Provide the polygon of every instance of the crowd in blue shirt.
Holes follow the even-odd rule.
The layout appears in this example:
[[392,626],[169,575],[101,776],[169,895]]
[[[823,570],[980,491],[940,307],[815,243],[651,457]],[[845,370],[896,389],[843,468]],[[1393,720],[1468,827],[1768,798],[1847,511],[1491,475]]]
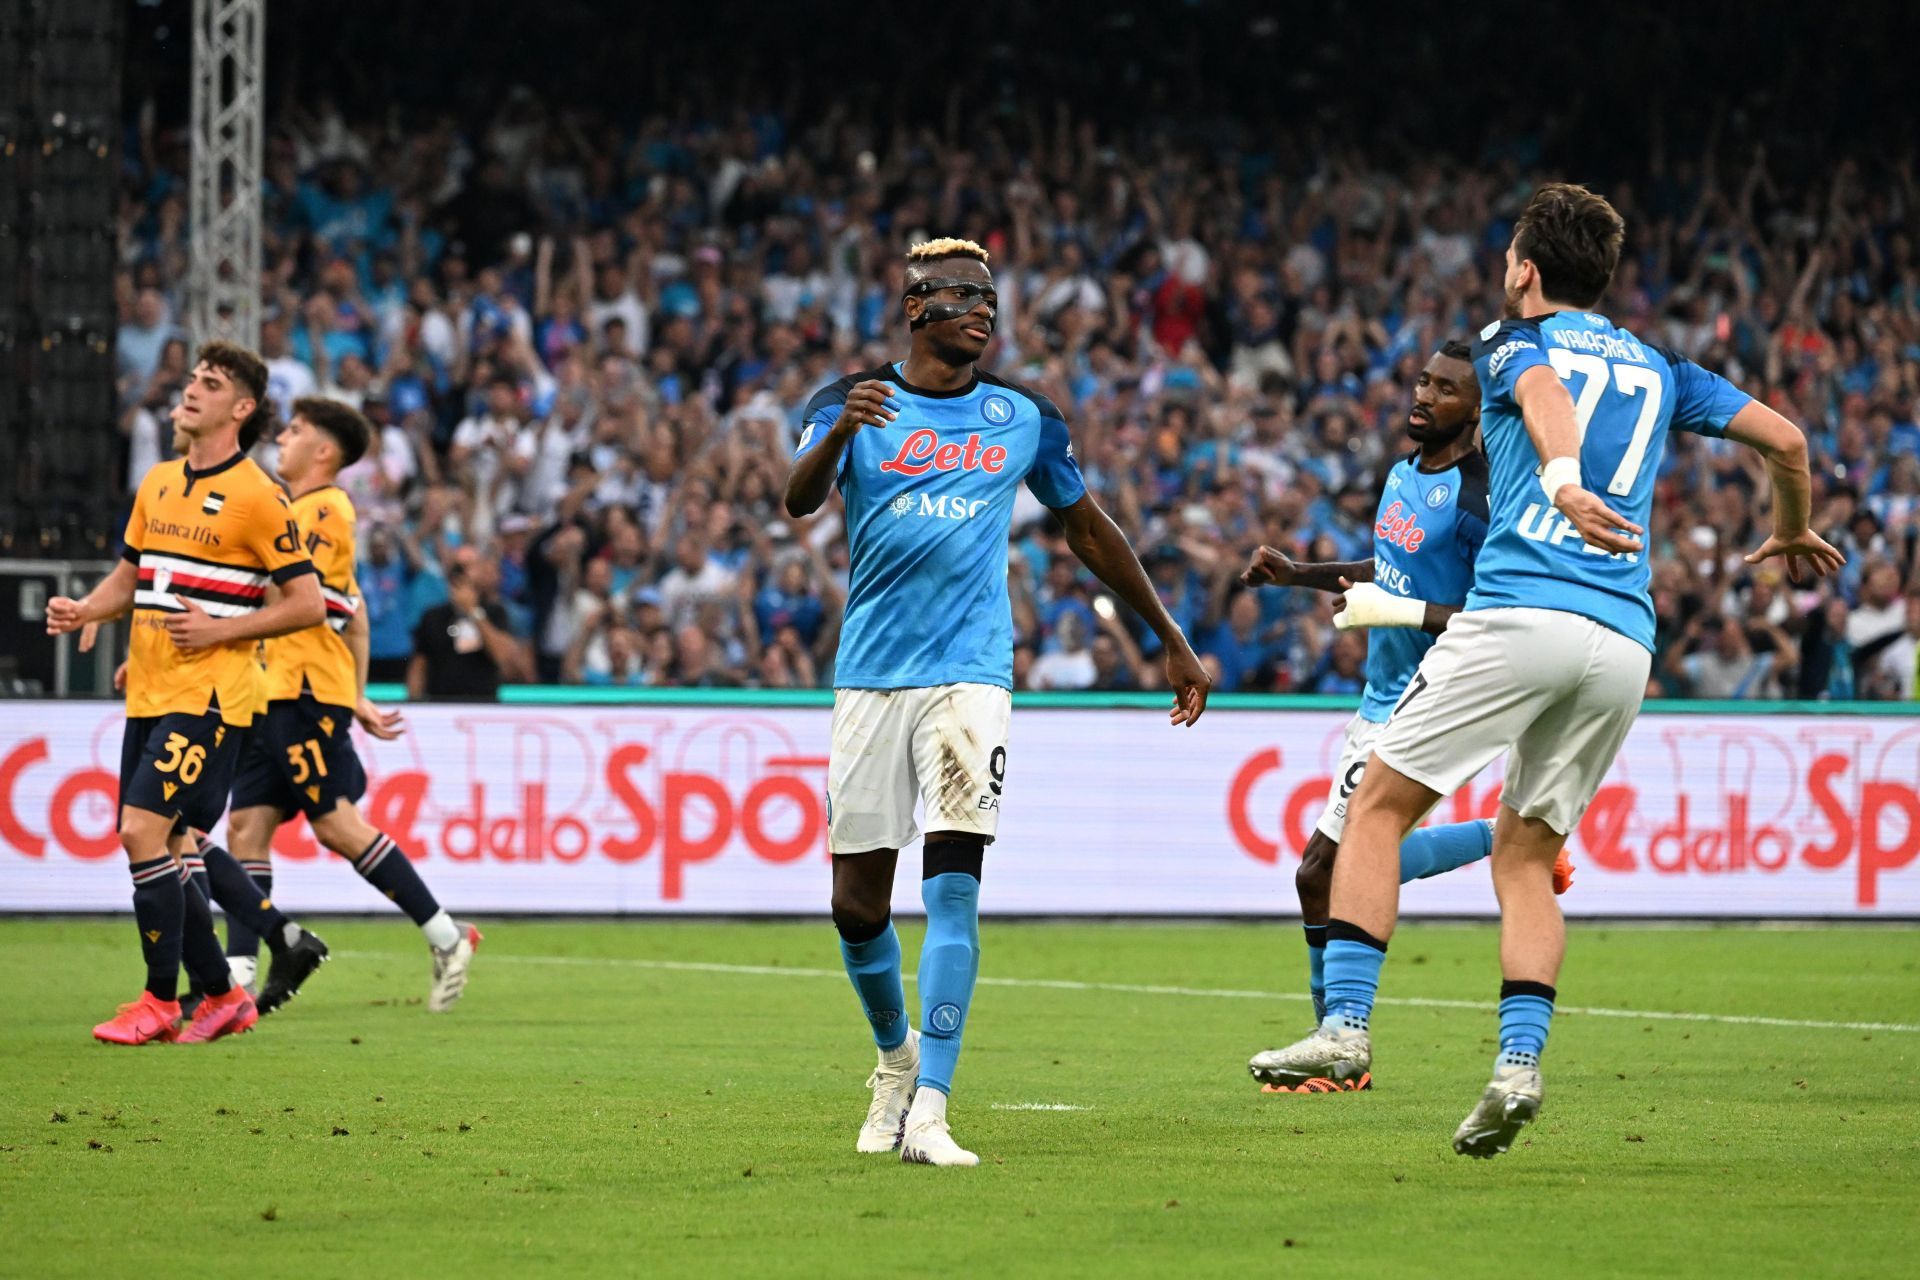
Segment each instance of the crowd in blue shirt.
[[[899,309],[904,246],[931,233],[967,236],[989,247],[1002,307],[986,366],[1049,397],[1064,413],[1089,489],[1117,519],[1223,689],[1359,693],[1366,639],[1334,630],[1329,596],[1239,587],[1234,578],[1261,542],[1313,561],[1370,559],[1379,485],[1400,456],[1414,373],[1445,338],[1470,336],[1499,312],[1502,256],[1519,203],[1542,176],[1539,139],[1517,134],[1470,163],[1367,149],[1313,128],[1264,143],[1150,119],[1119,129],[1070,112],[1004,121],[963,145],[928,127],[877,134],[850,117],[697,105],[624,125],[516,90],[472,120],[311,103],[271,121],[267,146],[266,349],[278,386],[360,404],[381,430],[381,445],[343,480],[362,511],[362,569],[378,672],[400,672],[455,563],[502,605],[541,679],[614,684],[830,686],[848,575],[841,506],[793,522],[778,503],[807,402],[822,385],[905,352]],[[1628,253],[1600,311],[1722,375],[1805,425],[1814,450],[1818,525],[1850,560],[1833,585],[1803,590],[1739,559],[1762,539],[1761,475],[1749,453],[1710,438],[1674,438],[1653,499],[1656,693],[1748,697],[1912,697],[1920,614],[1920,254],[1920,184],[1899,150],[1786,162],[1718,127],[1704,138],[1675,131],[1631,178],[1599,185],[1629,221]],[[163,421],[183,369],[184,149],[151,136],[130,147],[121,222],[121,388],[133,475],[168,453]],[[1077,566],[1043,507],[1024,497],[1008,545],[1017,680],[1023,687],[1133,689],[1159,685],[1154,638]]]

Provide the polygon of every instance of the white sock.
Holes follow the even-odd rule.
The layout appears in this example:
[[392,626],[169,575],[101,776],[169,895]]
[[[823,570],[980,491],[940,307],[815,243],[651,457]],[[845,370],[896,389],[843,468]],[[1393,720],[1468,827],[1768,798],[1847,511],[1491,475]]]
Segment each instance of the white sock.
[[257,958],[248,956],[229,956],[228,961],[231,983],[237,987],[246,987],[251,985],[255,977],[257,969]]
[[906,1123],[906,1128],[910,1130],[927,1121],[945,1122],[948,1098],[947,1094],[931,1086],[921,1086],[915,1092]]
[[917,1048],[913,1031],[909,1026],[907,1036],[900,1044],[891,1049],[879,1049],[878,1054],[881,1065],[891,1068],[897,1068],[917,1061]]
[[462,933],[446,911],[442,910],[420,926],[428,942],[437,950],[446,950],[456,946]]

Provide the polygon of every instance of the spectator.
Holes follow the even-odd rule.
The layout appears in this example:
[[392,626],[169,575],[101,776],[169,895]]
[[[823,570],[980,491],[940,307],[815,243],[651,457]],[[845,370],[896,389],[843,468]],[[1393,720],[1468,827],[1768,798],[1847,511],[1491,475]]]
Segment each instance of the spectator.
[[[1797,648],[1776,625],[1761,621],[1750,631],[1738,618],[1697,616],[1688,623],[1681,643],[1668,658],[1675,674],[1683,678],[1691,697],[1718,700],[1744,700],[1780,697],[1781,673],[1798,662]],[[1694,643],[1704,638],[1704,643],[1693,650]]]
[[525,661],[521,645],[510,632],[506,612],[497,599],[496,572],[488,560],[478,559],[453,565],[447,575],[448,601],[425,611],[414,633],[414,651],[407,675],[408,696],[412,699],[491,701],[503,682],[530,677],[531,664]]

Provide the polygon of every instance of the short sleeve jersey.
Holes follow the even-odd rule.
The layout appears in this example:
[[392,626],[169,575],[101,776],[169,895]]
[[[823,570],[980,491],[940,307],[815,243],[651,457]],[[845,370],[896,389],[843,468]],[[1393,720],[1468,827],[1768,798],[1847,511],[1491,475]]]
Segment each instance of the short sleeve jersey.
[[1536,607],[1584,615],[1653,649],[1655,630],[1648,563],[1643,553],[1606,553],[1585,543],[1575,528],[1553,508],[1539,482],[1541,463],[1513,394],[1520,375],[1535,367],[1548,368],[1568,385],[1581,434],[1580,461],[1583,485],[1629,521],[1648,529],[1657,477],[1671,430],[1719,437],[1751,397],[1675,352],[1642,341],[1597,312],[1561,311],[1546,316],[1488,324],[1479,335],[1473,358],[1482,393],[1482,429],[1490,466],[1491,522],[1467,608]]
[[842,378],[819,391],[807,407],[798,455],[822,446],[855,385],[870,378],[888,382],[899,407],[894,422],[859,430],[842,453],[836,479],[846,504],[850,558],[850,585],[834,681],[838,688],[891,689],[974,682],[1012,688],[1012,617],[1007,585],[1008,538],[1017,487],[1023,483],[1050,509],[1069,508],[1086,494],[1064,417],[1048,398],[984,372],[955,392],[936,392],[910,386],[896,364]]
[[[1374,531],[1374,585],[1391,594],[1457,608],[1463,606],[1474,580],[1474,566],[1487,532],[1489,511],[1487,459],[1477,450],[1443,472],[1422,471],[1417,454],[1401,460],[1391,469],[1378,506]],[[1380,628],[1368,632],[1367,684],[1359,714],[1370,722],[1386,721],[1436,637],[1418,628]]]
[[295,497],[290,503],[301,541],[318,571],[327,614],[324,623],[266,641],[267,696],[272,700],[292,700],[309,691],[318,702],[349,708],[356,706],[359,691],[353,658],[342,633],[360,606],[360,592],[355,578],[356,512],[346,492],[331,485]]
[[138,567],[127,680],[127,714],[131,717],[218,713],[227,724],[244,727],[251,722],[260,693],[255,641],[248,640],[188,653],[177,648],[166,628],[167,617],[194,607],[221,619],[242,616],[263,607],[268,583],[283,583],[316,570],[301,540],[284,492],[250,459],[238,453],[231,460],[204,471],[194,471],[183,458],[155,465],[141,482],[125,534],[123,556]]

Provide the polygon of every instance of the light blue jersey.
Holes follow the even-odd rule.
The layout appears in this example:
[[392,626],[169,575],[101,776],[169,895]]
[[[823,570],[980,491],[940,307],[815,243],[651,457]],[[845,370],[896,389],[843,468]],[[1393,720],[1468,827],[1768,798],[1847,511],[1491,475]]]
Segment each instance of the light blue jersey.
[[1655,618],[1650,595],[1650,569],[1644,553],[1609,554],[1587,545],[1573,526],[1552,507],[1539,482],[1541,464],[1514,397],[1515,382],[1528,368],[1547,366],[1568,384],[1580,429],[1582,484],[1631,522],[1648,529],[1657,476],[1672,429],[1718,437],[1751,397],[1677,353],[1642,341],[1596,312],[1562,311],[1546,316],[1495,323],[1482,330],[1473,355],[1482,395],[1482,429],[1490,466],[1492,523],[1466,607],[1470,610],[1517,606],[1557,610],[1587,617],[1653,650]]
[[891,383],[900,410],[892,424],[859,430],[842,456],[837,478],[847,512],[851,580],[835,670],[835,687],[859,689],[915,688],[965,682],[1012,686],[1012,616],[1007,584],[1008,538],[1017,485],[1024,483],[1044,505],[1057,510],[1073,506],[1086,492],[1061,412],[1045,397],[982,372],[964,389],[944,394],[911,387],[893,364],[842,378],[818,392],[807,407],[798,455],[822,443],[854,386],[871,378]]
[[[1380,500],[1374,530],[1374,585],[1391,594],[1457,608],[1463,606],[1474,580],[1474,566],[1487,533],[1489,514],[1487,458],[1477,450],[1443,472],[1429,473],[1420,469],[1417,453],[1393,466]],[[1419,628],[1374,628],[1368,636],[1367,683],[1359,715],[1378,724],[1387,720],[1436,637]]]

